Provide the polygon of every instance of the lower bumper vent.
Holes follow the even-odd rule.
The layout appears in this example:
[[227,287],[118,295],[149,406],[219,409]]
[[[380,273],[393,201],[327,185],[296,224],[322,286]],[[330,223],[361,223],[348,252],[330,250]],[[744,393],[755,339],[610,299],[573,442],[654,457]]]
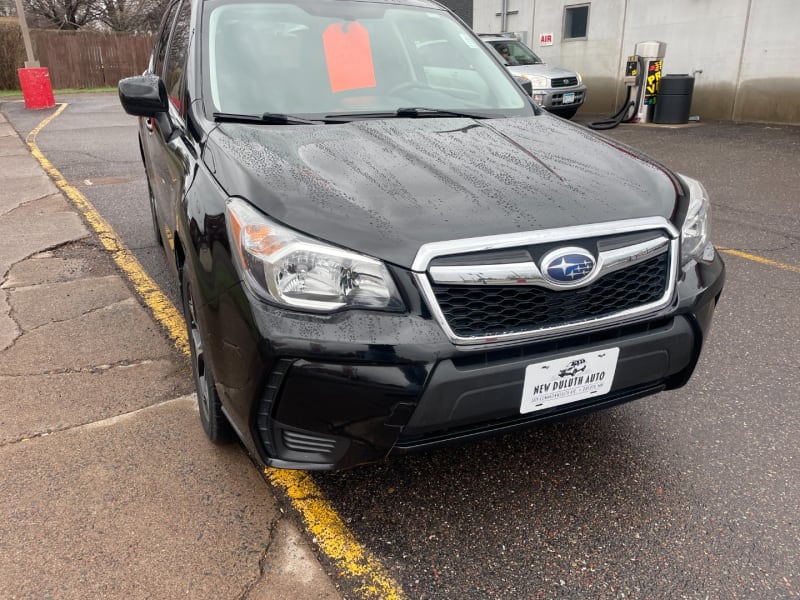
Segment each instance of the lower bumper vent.
[[335,450],[337,443],[335,439],[319,435],[311,435],[294,431],[283,429],[282,434],[283,445],[288,449],[293,451],[300,452],[323,454],[323,455],[330,454]]

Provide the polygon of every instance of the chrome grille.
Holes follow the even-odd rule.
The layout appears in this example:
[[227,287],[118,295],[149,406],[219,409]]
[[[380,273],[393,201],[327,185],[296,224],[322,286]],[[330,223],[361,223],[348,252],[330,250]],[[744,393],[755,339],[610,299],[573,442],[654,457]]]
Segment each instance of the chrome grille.
[[578,83],[577,77],[567,77],[565,78],[556,78],[551,80],[551,84],[553,88],[573,86],[577,85]]
[[584,287],[571,290],[554,290],[536,286],[433,285],[432,288],[440,308],[452,330],[460,337],[489,336],[557,326],[582,320],[599,318],[646,305],[656,301],[664,295],[668,279],[668,255],[664,253],[649,260],[609,274]]
[[[496,346],[536,339],[542,340],[639,322],[643,319],[663,316],[674,298],[678,272],[679,232],[670,221],[661,216],[428,243],[420,247],[412,266],[415,280],[433,317],[453,343],[475,350],[485,345]],[[551,270],[561,255],[573,257],[573,251],[588,253],[596,260],[592,270],[573,282],[551,277]]]

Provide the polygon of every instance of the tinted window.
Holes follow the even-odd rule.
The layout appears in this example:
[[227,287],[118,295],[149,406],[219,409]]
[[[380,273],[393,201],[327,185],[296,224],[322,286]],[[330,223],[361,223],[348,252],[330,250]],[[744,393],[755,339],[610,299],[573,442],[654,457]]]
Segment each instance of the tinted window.
[[165,74],[164,78],[169,98],[182,113],[182,104],[183,94],[181,93],[186,65],[186,60],[189,43],[191,26],[191,3],[186,0],[182,4],[172,34],[171,41],[169,45]]
[[168,9],[162,22],[158,40],[157,53],[154,68],[154,73],[160,76],[163,74],[163,65],[168,44],[168,40],[174,16],[177,9],[177,3],[173,3]]

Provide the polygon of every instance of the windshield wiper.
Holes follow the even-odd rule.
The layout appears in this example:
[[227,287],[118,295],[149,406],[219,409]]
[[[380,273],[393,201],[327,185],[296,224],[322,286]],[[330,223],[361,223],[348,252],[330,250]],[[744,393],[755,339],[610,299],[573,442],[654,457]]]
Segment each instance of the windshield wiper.
[[424,117],[458,117],[478,119],[484,119],[489,118],[487,115],[483,114],[460,111],[456,111],[422,107],[405,107],[397,109],[396,116],[401,117],[417,118]]
[[213,112],[214,121],[221,122],[249,123],[264,124],[297,125],[317,124],[321,122],[286,114],[265,112],[261,115],[253,115],[218,112]]
[[424,118],[447,117],[482,119],[491,118],[485,114],[421,107],[403,107],[393,111],[387,111],[342,113],[326,115],[324,119],[327,122],[347,122],[362,119],[412,118]]

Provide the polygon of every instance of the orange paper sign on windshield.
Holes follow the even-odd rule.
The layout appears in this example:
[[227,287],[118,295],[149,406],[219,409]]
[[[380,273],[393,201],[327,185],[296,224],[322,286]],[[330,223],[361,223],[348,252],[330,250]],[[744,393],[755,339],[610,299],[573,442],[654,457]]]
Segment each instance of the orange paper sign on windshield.
[[361,24],[353,22],[332,24],[323,32],[323,42],[329,78],[332,93],[356,89],[376,87],[375,77],[368,31]]

